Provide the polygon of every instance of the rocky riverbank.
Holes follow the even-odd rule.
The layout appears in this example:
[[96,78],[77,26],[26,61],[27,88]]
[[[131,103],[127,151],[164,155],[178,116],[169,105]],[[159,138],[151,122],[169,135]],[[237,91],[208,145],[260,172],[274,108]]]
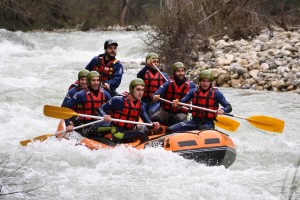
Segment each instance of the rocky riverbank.
[[245,89],[266,90],[280,92],[293,91],[300,94],[300,30],[292,32],[277,29],[272,32],[268,30],[263,31],[259,36],[250,41],[242,40],[234,41],[225,36],[222,40],[216,41],[212,39],[209,40],[209,51],[204,53],[200,52],[193,55],[194,59],[194,64],[192,65],[192,69],[187,70],[187,75],[192,81],[197,81],[197,75],[201,70],[206,69],[211,70],[214,76],[216,86],[225,87],[231,87]]

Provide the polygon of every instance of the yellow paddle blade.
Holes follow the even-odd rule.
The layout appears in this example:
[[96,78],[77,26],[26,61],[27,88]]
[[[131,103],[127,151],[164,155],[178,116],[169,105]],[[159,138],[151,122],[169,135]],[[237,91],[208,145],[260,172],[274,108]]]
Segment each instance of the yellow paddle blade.
[[260,129],[264,130],[278,133],[282,133],[284,128],[284,121],[276,118],[265,116],[252,116],[246,119],[247,120],[248,120],[250,124]]
[[235,132],[238,128],[240,124],[238,121],[222,116],[217,116],[215,123],[215,125],[225,130],[232,131],[230,132]]
[[44,108],[44,115],[48,116],[49,117],[57,118],[62,119],[66,119],[70,118],[74,116],[78,116],[79,114],[75,112],[71,109],[64,107],[53,106],[49,105],[45,105]]
[[36,141],[40,141],[41,142],[54,135],[55,134],[48,134],[44,135],[38,136],[32,139],[31,139],[20,141],[20,144],[23,146],[27,146],[28,143]]

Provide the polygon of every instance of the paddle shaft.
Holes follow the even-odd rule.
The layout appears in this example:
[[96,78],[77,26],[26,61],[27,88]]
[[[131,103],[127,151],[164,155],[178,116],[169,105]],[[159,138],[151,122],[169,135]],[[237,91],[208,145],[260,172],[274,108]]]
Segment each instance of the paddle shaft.
[[[153,126],[153,124],[151,123],[147,123],[139,122],[124,120],[112,118],[111,117],[111,121],[126,123],[129,123],[139,125]],[[82,114],[77,114],[77,116],[90,118],[99,119],[103,119],[103,117],[90,115]]]
[[246,117],[239,116],[231,114],[225,113],[223,114],[225,115],[238,118],[248,120]]
[[[26,140],[20,141],[20,144],[23,146],[27,146],[28,143],[35,141],[39,141],[41,142],[45,140],[50,137],[55,136],[59,134],[67,133],[66,132],[66,130],[64,130],[62,131],[57,132],[54,134],[49,134],[38,136],[32,139],[28,139]],[[95,121],[85,124],[78,126],[73,128],[73,130],[79,129],[93,124],[97,123],[101,121],[104,121],[102,120],[99,120]],[[63,134],[62,137],[64,136]]]
[[[239,122],[236,121],[228,118],[227,117],[217,116],[217,121],[215,121],[215,124],[220,127],[226,130],[230,131],[235,132],[239,126],[240,125]],[[171,101],[164,99],[159,97],[160,100],[165,102],[172,103]],[[193,106],[198,109],[202,109],[202,107],[201,107]],[[192,105],[188,104],[186,105],[192,107]],[[187,109],[189,109],[185,106],[182,107]],[[213,110],[207,109],[210,111],[215,111]],[[203,109],[205,109],[204,107]]]
[[152,63],[156,70],[162,75],[166,82],[167,81],[169,80],[165,77],[165,76],[159,69],[156,65]]
[[194,108],[207,111],[210,112],[217,113],[217,110],[214,110],[201,107],[192,105],[179,102],[177,103],[180,105],[181,105]]
[[[49,105],[45,105],[44,108],[44,113],[46,116],[63,119],[67,119],[72,117],[75,116],[90,118],[97,119],[103,119],[103,117],[91,115],[84,114],[80,114],[69,108],[65,107],[53,106]],[[145,123],[127,120],[124,120],[111,118],[111,121],[134,124],[139,125],[153,126],[153,124],[151,123]]]
[[[246,120],[252,125],[256,127],[257,128],[264,130],[269,131],[280,133],[282,133],[284,126],[284,121],[282,120],[266,116],[254,116],[247,118],[242,116],[232,115],[234,114],[223,113],[223,115],[228,115],[226,116],[234,117]],[[210,112],[216,113],[218,111],[205,108],[192,105],[179,102],[178,104],[181,105],[190,107],[203,110]],[[236,122],[232,121],[229,123],[232,124]],[[236,126],[238,126],[237,123]]]
[[[95,121],[89,123],[83,124],[79,126],[74,127],[73,130],[75,130],[88,126],[95,124],[104,120],[102,119]],[[66,130],[61,131],[57,132],[53,135],[61,134],[66,132]]]
[[[172,102],[163,98],[159,97],[160,100],[168,103],[172,104]],[[184,106],[182,107],[185,109],[190,109]]]

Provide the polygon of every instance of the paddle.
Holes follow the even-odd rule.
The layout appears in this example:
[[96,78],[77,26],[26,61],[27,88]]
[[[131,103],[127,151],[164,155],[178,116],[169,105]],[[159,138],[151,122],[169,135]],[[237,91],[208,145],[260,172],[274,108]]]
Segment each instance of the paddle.
[[[221,116],[217,116],[215,123],[215,125],[221,128],[229,131],[234,132],[236,131],[240,124],[240,123],[236,121],[226,117]],[[186,104],[187,106],[192,107],[203,110],[204,109],[207,111],[216,113],[217,112],[216,110],[212,110],[200,107],[191,105],[190,104]],[[171,103],[172,105],[172,102],[168,100],[164,99],[160,97],[159,98],[159,99],[165,102]]]
[[[20,141],[20,144],[23,146],[27,146],[27,144],[31,142],[38,141],[42,142],[48,138],[54,136],[58,136],[56,135],[62,134],[66,132],[66,130],[64,130],[62,131],[57,132],[54,134],[47,134],[38,136],[32,139],[28,139],[26,140]],[[98,121],[94,121],[89,123],[74,127],[73,131],[74,130],[76,130],[84,127],[89,126],[96,123],[103,121],[104,120],[96,120]]]
[[[278,133],[282,133],[283,131],[284,125],[284,121],[279,119],[267,116],[252,116],[248,118],[231,114],[225,113],[222,115],[228,115],[226,116],[234,117],[247,120],[250,124],[257,128],[264,130],[273,132]],[[205,110],[210,112],[212,111],[214,111],[209,109],[191,105],[179,102],[179,105],[189,106],[195,108]]]
[[224,115],[225,115],[238,118],[247,120],[250,124],[257,128],[268,131],[278,133],[282,133],[284,128],[284,121],[279,119],[267,116],[254,116],[248,117],[248,118],[231,114],[224,113]]
[[[70,118],[74,116],[85,117],[97,119],[103,119],[103,117],[91,115],[81,114],[78,113],[69,108],[63,107],[53,106],[49,105],[45,105],[44,108],[44,113],[45,115],[50,117],[62,119],[66,119]],[[151,123],[136,122],[134,121],[124,120],[111,118],[111,121],[134,124],[139,125],[153,126],[153,124]]]
[[165,81],[169,81],[168,80],[165,76],[154,63],[152,63],[156,70],[162,75],[165,80]]

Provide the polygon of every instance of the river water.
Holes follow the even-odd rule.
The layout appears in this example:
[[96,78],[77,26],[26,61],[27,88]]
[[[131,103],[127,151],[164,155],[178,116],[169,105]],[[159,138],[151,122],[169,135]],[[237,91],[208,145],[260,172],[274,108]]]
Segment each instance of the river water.
[[[84,68],[91,58],[103,51],[103,44],[106,39],[112,38],[118,41],[119,45],[117,57],[126,64],[126,69],[119,91],[128,90],[128,85],[141,67],[139,63],[144,59],[146,52],[144,42],[140,39],[146,37],[147,32],[108,32],[34,33],[12,32],[0,29],[0,147],[0,194],[23,191],[19,193],[2,197],[6,199],[151,199],[262,199],[288,199],[292,194],[292,199],[300,199],[299,189],[294,193],[291,187],[300,154],[299,122],[300,118],[300,95],[293,93],[279,93],[260,91],[219,88],[224,94],[233,107],[233,114],[248,117],[255,115],[264,115],[276,117],[285,121],[285,128],[283,134],[272,133],[260,130],[252,126],[245,120],[235,119],[241,122],[240,128],[234,133],[228,132],[236,146],[237,158],[234,164],[227,170],[223,166],[215,167],[210,167],[187,160],[171,152],[167,152],[161,149],[148,149],[138,151],[132,148],[120,147],[113,150],[104,149],[96,151],[92,151],[82,146],[75,146],[72,141],[59,141],[54,138],[50,138],[43,142],[32,143],[26,147],[20,146],[20,141],[48,133],[54,133],[59,120],[43,116],[43,106],[47,104],[60,106],[69,85],[76,80],[78,71]],[[296,187],[300,187],[298,172]]]

